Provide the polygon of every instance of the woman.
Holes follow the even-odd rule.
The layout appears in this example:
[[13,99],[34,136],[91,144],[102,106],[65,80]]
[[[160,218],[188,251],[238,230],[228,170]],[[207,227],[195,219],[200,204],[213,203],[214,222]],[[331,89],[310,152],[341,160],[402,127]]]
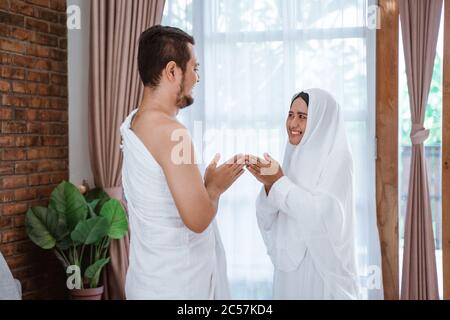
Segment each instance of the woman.
[[354,236],[353,169],[351,154],[345,131],[343,116],[339,106],[330,94],[320,89],[311,89],[294,96],[286,123],[289,139],[286,150],[282,170],[276,161],[266,154],[262,160],[249,155],[247,159],[247,168],[264,186],[256,201],[257,218],[260,230],[272,261],[275,267],[274,280],[274,299],[358,299]]

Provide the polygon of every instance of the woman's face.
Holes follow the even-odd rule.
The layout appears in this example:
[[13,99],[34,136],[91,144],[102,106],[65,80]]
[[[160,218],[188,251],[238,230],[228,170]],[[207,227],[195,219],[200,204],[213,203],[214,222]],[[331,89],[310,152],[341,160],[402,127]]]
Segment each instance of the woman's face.
[[306,129],[307,123],[308,108],[306,103],[303,99],[299,97],[294,101],[287,117],[286,126],[289,138],[289,142],[293,145],[299,145],[304,135]]

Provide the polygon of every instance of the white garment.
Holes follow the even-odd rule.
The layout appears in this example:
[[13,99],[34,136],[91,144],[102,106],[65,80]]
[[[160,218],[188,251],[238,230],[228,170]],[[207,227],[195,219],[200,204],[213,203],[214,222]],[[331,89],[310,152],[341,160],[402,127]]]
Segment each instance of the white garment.
[[21,287],[19,282],[13,278],[13,276],[2,254],[0,252],[0,300],[21,300]]
[[129,211],[130,231],[130,246],[129,267],[127,272],[125,289],[127,299],[139,300],[150,299],[229,299],[229,292],[226,271],[226,264],[224,251],[215,221],[202,234],[197,234],[189,230],[184,224],[181,219],[166,181],[163,170],[142,142],[131,129],[131,121],[137,110],[135,110],[127,118],[121,127],[121,131],[123,143],[122,147],[124,158],[122,173],[122,183]]
[[274,299],[358,299],[358,293],[354,220],[353,181],[353,163],[345,131],[343,117],[339,106],[330,94],[320,89],[305,90],[309,95],[308,118],[304,137],[298,146],[287,145],[283,165],[285,176],[275,183],[266,197],[264,187],[257,199],[256,206],[259,227],[271,259],[275,267],[274,284]]

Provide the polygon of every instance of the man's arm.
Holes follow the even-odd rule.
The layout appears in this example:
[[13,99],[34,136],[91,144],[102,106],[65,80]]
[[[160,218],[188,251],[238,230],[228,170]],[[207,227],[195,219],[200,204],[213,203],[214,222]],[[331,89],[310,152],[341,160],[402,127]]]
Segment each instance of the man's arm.
[[[236,166],[229,166],[216,168],[216,163],[213,167],[209,166],[208,171],[212,172],[209,185],[204,182],[201,175],[198,167],[195,162],[195,154],[192,142],[187,131],[182,125],[175,121],[163,120],[165,121],[148,132],[143,139],[144,143],[149,150],[163,169],[169,188],[181,218],[186,226],[191,230],[197,233],[203,232],[209,225],[215,216],[217,209],[220,196],[238,177]],[[183,141],[175,141],[171,138],[175,131],[177,138],[182,130],[186,131],[182,136]],[[181,162],[180,155],[184,161]]]

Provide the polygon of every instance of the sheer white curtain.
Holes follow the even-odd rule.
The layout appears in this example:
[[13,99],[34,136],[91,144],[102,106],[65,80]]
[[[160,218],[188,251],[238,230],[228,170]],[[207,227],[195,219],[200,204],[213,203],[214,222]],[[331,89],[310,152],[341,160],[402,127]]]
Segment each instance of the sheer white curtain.
[[[367,28],[369,1],[357,0],[167,0],[163,24],[177,26],[194,35],[197,42],[196,49],[201,65],[201,84],[196,90],[196,103],[180,115],[182,121],[191,129],[198,153],[203,154],[204,162],[208,162],[216,152],[221,152],[223,161],[238,153],[249,153],[261,155],[266,151],[281,162],[286,141],[285,122],[291,98],[296,92],[313,87],[319,87],[330,91],[345,110],[347,127],[355,162],[355,178],[358,260],[363,297],[373,299],[382,298],[381,262],[375,208],[375,30]],[[233,298],[248,299],[270,298],[273,270],[257,227],[254,204],[260,186],[250,174],[245,174],[221,199],[218,220],[228,260],[228,274],[231,284]]]

